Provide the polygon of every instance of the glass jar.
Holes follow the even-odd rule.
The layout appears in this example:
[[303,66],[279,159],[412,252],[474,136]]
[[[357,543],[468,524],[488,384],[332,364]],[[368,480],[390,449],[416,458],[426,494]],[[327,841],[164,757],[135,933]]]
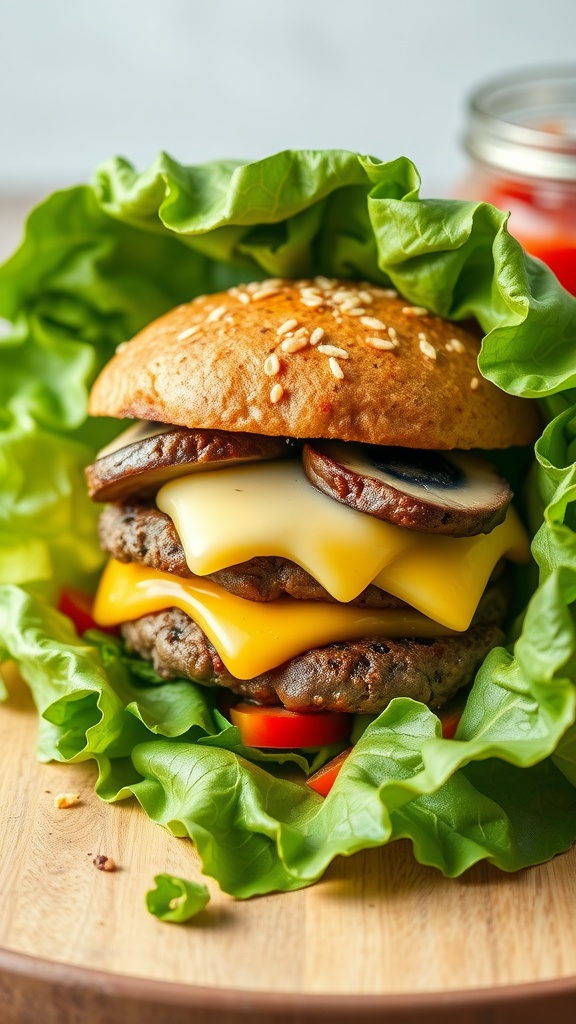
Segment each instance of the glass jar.
[[509,229],[528,251],[548,264],[566,288],[576,295],[576,66],[521,72],[493,80],[482,87],[471,97],[465,147],[473,161],[471,173],[458,189],[458,197],[486,201],[511,212]]

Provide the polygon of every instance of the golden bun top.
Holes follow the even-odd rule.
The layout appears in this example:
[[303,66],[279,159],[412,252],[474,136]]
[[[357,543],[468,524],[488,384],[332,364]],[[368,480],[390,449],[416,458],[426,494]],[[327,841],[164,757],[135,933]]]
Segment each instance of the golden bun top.
[[368,284],[317,278],[307,281],[272,280],[250,284],[198,298],[160,317],[120,348],[96,380],[88,408],[92,415],[160,421],[183,426],[307,438],[329,438],[408,447],[437,449],[500,448],[527,443],[539,434],[540,420],[536,403],[507,395],[481,376],[476,365],[480,339],[468,330],[412,305],[392,291]]

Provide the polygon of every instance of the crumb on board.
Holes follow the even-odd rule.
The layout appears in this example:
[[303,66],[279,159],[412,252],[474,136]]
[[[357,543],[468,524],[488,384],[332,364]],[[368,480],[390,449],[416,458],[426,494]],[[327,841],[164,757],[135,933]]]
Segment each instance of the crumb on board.
[[78,805],[81,801],[81,793],[72,792],[56,794],[53,801],[55,809],[66,809]]
[[113,872],[117,870],[116,863],[112,857],[100,854],[93,859],[93,864],[98,870],[106,872]]

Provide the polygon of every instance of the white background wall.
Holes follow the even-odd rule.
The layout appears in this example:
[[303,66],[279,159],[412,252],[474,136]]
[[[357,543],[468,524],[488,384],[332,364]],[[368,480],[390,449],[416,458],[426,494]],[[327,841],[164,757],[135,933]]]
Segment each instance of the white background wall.
[[405,152],[421,167],[427,194],[447,188],[466,165],[459,146],[465,118],[465,98],[473,86],[496,73],[530,64],[576,61],[576,0],[218,0],[0,0],[0,193],[36,195],[52,187],[86,179],[99,160],[121,152],[143,168],[161,147],[187,163],[220,156],[255,157],[286,147],[347,147],[388,159]]

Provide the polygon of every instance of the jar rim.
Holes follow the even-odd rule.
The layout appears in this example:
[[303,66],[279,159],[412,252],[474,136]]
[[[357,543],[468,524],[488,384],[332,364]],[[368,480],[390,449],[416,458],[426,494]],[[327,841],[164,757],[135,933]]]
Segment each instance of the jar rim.
[[576,64],[570,65],[522,69],[485,82],[470,96],[468,104],[469,119],[464,144],[467,151],[472,158],[497,169],[525,177],[534,177],[551,180],[576,181]]

